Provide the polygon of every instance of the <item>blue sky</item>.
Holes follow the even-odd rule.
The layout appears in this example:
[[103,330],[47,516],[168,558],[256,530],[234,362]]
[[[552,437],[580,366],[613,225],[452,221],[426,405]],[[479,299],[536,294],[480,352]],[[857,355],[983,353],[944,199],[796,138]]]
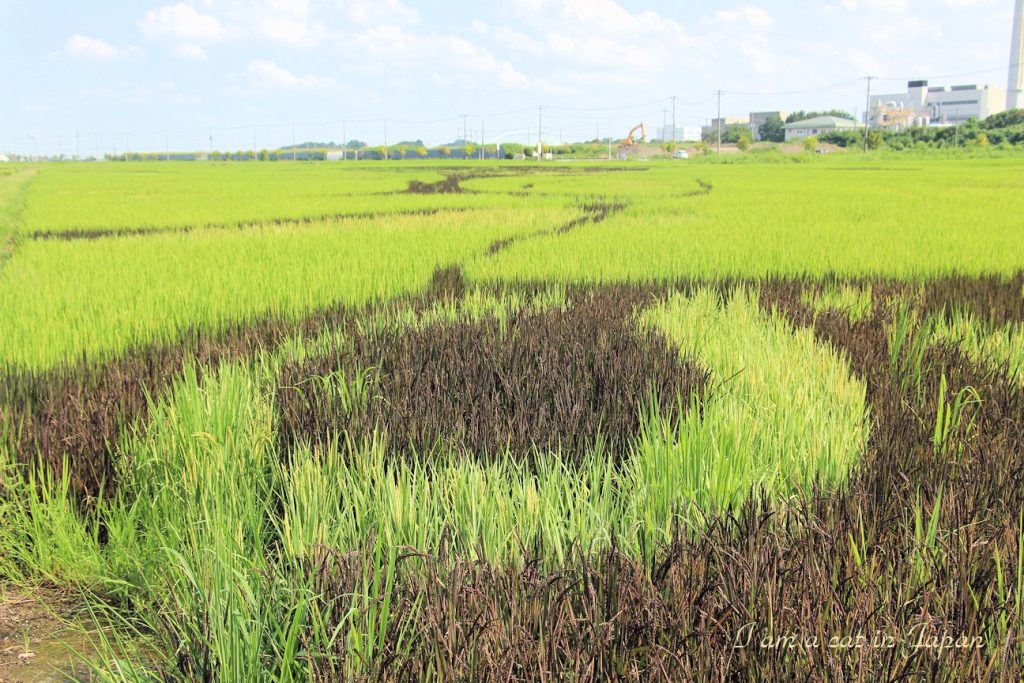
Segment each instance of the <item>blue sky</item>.
[[206,149],[211,134],[217,149],[267,148],[291,142],[293,123],[297,140],[341,140],[342,135],[382,144],[386,117],[388,141],[422,137],[429,145],[453,140],[465,126],[472,137],[519,139],[536,135],[538,105],[544,105],[544,139],[582,139],[612,133],[621,138],[636,121],[660,127],[669,96],[677,96],[677,124],[700,125],[716,114],[715,89],[724,89],[723,115],[739,115],[756,110],[864,107],[864,75],[892,78],[874,85],[878,90],[901,92],[907,78],[932,77],[933,83],[986,82],[1005,87],[1013,0],[827,0],[823,2],[520,0],[430,3],[413,0],[223,0],[47,1],[0,0],[0,150],[73,154],[76,144],[83,155],[121,150]]

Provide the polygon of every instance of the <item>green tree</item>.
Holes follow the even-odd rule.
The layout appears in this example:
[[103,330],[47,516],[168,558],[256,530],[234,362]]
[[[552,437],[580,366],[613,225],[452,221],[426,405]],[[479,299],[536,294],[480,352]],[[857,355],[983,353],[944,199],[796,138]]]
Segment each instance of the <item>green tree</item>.
[[855,118],[848,112],[842,110],[834,109],[825,111],[799,111],[789,114],[786,119],[787,124],[814,118],[825,116],[830,116],[847,119]]
[[818,138],[814,136],[810,136],[803,139],[803,146],[805,151],[814,153],[817,150],[819,142]]
[[747,151],[750,148],[752,140],[749,134],[741,134],[738,138],[736,142],[738,149],[743,152]]
[[771,116],[762,123],[758,130],[758,134],[761,140],[771,142],[785,142],[785,132],[783,120],[777,116]]
[[991,130],[994,129],[1005,128],[1024,124],[1024,109],[1011,109],[990,116],[981,124],[983,128]]

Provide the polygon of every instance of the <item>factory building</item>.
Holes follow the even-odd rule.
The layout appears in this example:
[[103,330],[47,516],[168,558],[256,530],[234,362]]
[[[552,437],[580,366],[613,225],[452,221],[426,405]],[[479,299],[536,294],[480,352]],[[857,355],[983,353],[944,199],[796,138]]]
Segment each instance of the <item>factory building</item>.
[[702,132],[700,127],[696,126],[679,126],[675,127],[674,134],[671,126],[657,128],[657,138],[662,141],[693,142],[700,141]]
[[978,84],[947,86],[930,86],[927,80],[909,81],[906,93],[874,95],[870,98],[869,123],[871,127],[892,130],[901,130],[915,126],[960,124],[972,118],[981,120],[1005,110],[1006,91],[995,86]]

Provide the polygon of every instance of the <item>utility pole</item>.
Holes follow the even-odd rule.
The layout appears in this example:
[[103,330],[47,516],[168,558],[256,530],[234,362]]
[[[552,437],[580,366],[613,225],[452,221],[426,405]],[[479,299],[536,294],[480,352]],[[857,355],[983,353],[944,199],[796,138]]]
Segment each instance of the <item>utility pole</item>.
[[661,134],[662,142],[667,138],[665,128],[667,128],[667,123],[668,111],[669,111],[667,107],[663,107],[663,125],[661,130]]
[[671,96],[672,106],[672,139],[673,151],[676,143],[676,96]]
[[721,154],[722,129],[721,106],[722,90],[717,90],[717,100],[718,104],[717,109],[718,112],[717,117],[717,153]]
[[542,132],[542,106],[538,106],[538,134],[537,157],[537,161],[540,162],[543,151]]
[[871,112],[870,101],[872,75],[865,78],[867,83],[866,88],[865,126],[864,131],[863,151],[866,153],[868,150],[868,138]]
[[481,118],[481,135],[480,156],[479,154],[480,160],[485,160],[485,119]]
[[210,155],[209,160],[212,160],[213,150],[213,146],[212,127],[208,129],[209,149],[209,153]]

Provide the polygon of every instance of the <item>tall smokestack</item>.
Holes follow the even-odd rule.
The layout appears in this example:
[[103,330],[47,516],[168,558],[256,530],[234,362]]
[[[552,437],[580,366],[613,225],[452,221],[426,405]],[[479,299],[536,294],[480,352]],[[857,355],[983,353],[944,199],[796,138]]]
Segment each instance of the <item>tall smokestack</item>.
[[1009,70],[1009,76],[1007,92],[1007,109],[1024,108],[1024,64],[1021,59],[1024,55],[1024,0],[1016,0]]

